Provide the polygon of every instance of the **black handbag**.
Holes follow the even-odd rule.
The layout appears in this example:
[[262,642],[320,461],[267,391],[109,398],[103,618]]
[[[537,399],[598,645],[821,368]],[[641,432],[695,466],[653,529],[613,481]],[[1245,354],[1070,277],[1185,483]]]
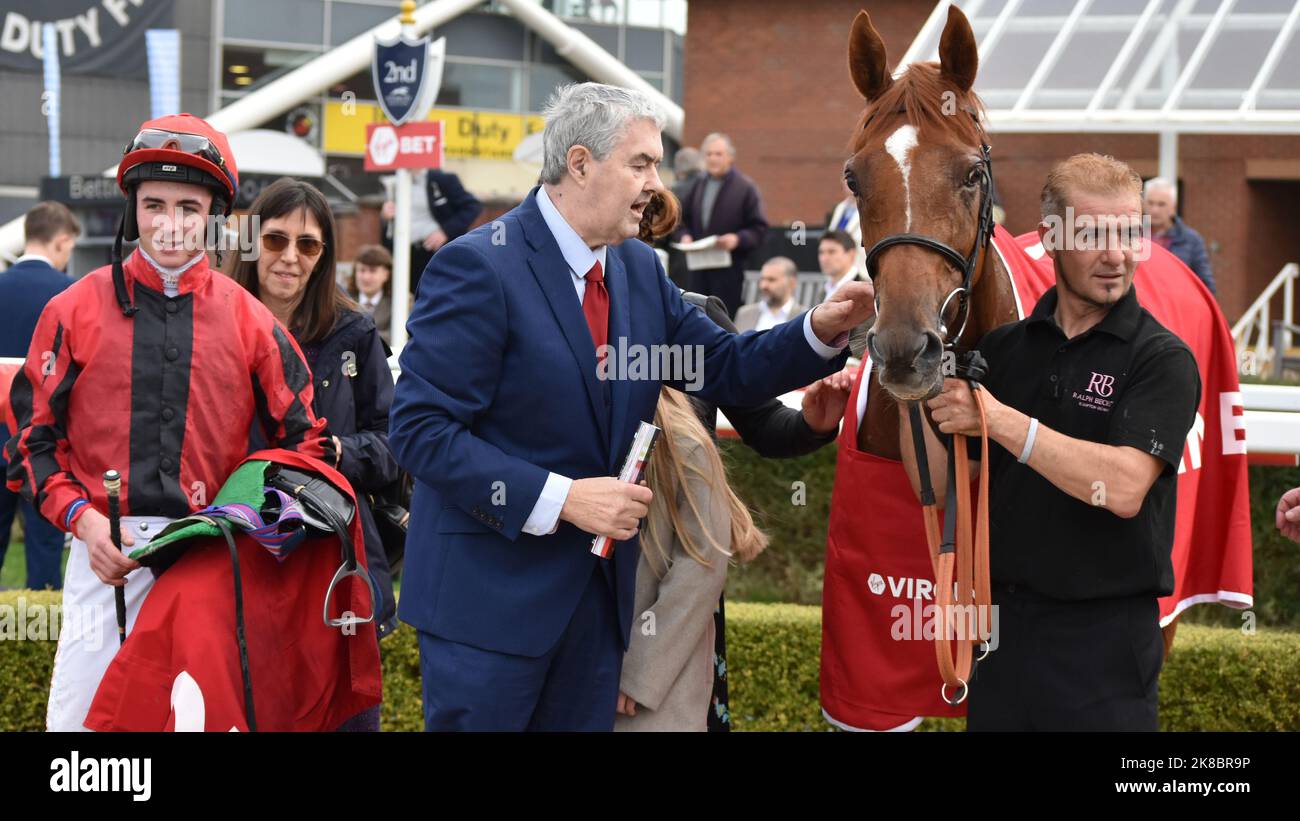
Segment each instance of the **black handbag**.
[[369,497],[372,512],[391,574],[395,576],[399,573],[403,562],[410,504],[413,493],[413,478],[405,471],[400,471],[397,479]]

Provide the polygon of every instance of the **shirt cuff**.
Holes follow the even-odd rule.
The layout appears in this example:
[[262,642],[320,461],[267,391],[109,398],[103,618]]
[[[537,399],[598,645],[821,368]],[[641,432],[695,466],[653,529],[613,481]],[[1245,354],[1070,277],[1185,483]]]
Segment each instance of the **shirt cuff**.
[[559,517],[573,481],[558,474],[550,473],[532,511],[522,527],[522,532],[532,535],[542,536],[554,533],[558,526]]
[[849,342],[849,332],[841,333],[833,342],[833,346],[828,346],[820,340],[812,330],[811,317],[816,307],[806,312],[803,325],[805,338],[812,349],[823,359],[828,361],[838,355]]

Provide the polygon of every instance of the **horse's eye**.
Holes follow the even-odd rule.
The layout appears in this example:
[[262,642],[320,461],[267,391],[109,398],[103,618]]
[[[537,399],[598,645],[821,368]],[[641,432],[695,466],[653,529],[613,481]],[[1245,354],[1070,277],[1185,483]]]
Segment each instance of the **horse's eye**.
[[861,196],[856,178],[856,176],[850,171],[846,171],[845,178],[846,183],[851,192],[856,196]]
[[975,188],[980,184],[982,177],[981,170],[981,166],[978,165],[971,168],[965,178],[963,185],[968,188]]

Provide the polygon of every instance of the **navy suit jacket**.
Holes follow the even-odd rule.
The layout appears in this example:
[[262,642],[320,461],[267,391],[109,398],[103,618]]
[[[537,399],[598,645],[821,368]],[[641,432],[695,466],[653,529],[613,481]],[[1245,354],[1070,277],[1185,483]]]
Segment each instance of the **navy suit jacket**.
[[[420,282],[391,411],[389,442],[399,462],[416,478],[398,617],[441,638],[498,652],[534,657],[544,655],[560,638],[599,562],[616,598],[622,642],[629,640],[639,548],[637,539],[616,544],[610,561],[590,554],[591,535],[562,520],[553,534],[539,537],[521,532],[550,472],[576,479],[616,475],[640,420],[652,421],[661,385],[659,379],[597,380],[595,348],[566,262],[537,205],[534,190],[519,207],[442,248],[433,258]],[[824,361],[805,341],[802,318],[763,333],[729,334],[683,300],[648,245],[632,240],[608,248],[605,277],[610,296],[610,344],[698,346],[703,353],[703,398],[727,404],[753,404],[841,369],[848,353]]]
[[426,189],[427,201],[431,214],[450,240],[456,239],[464,234],[484,210],[482,203],[466,189],[456,174],[438,169],[430,169],[426,175]]
[[72,278],[43,261],[31,259],[13,265],[0,274],[0,326],[0,356],[25,358],[28,352],[39,317],[49,301],[72,284]]

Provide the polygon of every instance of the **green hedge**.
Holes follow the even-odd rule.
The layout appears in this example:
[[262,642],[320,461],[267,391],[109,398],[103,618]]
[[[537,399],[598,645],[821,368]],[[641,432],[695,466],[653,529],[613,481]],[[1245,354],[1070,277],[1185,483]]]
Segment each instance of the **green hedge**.
[[[1184,624],[1179,630],[1175,645],[1161,678],[1161,724],[1163,730],[1267,731],[1300,731],[1300,633],[1264,628],[1250,636],[1237,629]],[[734,728],[747,731],[824,731],[830,729],[822,719],[818,698],[819,655],[821,632],[819,607],[784,604],[728,603],[730,709]],[[39,730],[44,726],[45,703],[55,646],[53,642],[0,640],[0,731]],[[418,654],[414,630],[404,626],[382,643],[385,696],[382,721],[384,731],[414,731],[422,728]],[[12,617],[17,600],[24,596],[29,605],[58,603],[58,593],[0,592],[0,635],[10,636],[4,620]],[[963,727],[961,719],[924,721],[922,730],[957,730]]]
[[[771,537],[771,546],[749,565],[731,569],[727,589],[728,600],[786,602],[820,605],[827,527],[836,456],[834,444],[809,456],[790,460],[765,460],[735,440],[725,440],[722,447],[733,489],[756,513],[756,520]],[[1300,546],[1281,536],[1274,525],[1274,513],[1279,497],[1290,488],[1300,486],[1300,468],[1254,467],[1249,469],[1255,588],[1254,612],[1260,625],[1300,629]],[[1226,607],[1198,605],[1184,612],[1182,622],[1238,627],[1242,624],[1241,612]],[[795,482],[803,482],[803,499],[793,499]]]

